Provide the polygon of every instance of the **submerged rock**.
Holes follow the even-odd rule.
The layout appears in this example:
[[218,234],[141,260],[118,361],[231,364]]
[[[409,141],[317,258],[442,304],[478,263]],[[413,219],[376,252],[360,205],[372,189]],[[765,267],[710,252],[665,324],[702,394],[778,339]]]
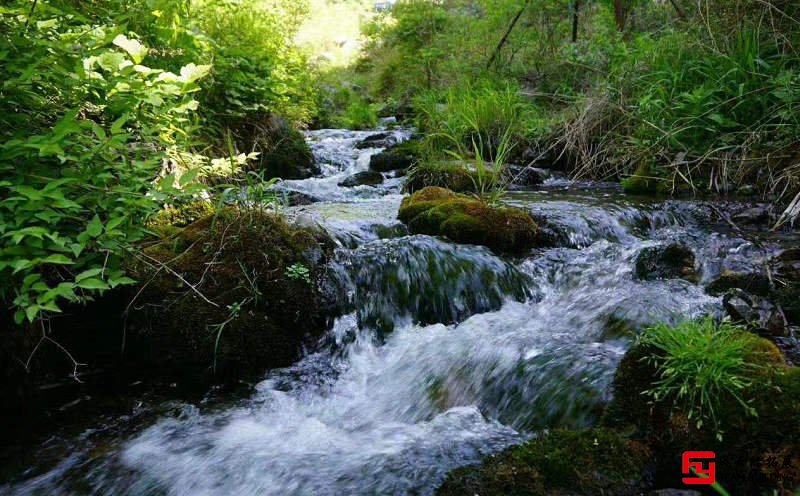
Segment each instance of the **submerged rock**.
[[380,172],[370,171],[361,171],[346,178],[342,181],[338,183],[338,186],[343,187],[353,187],[363,185],[376,185],[382,183],[384,179],[383,176]]
[[529,250],[539,242],[538,227],[528,213],[516,208],[491,206],[480,200],[439,187],[427,187],[403,199],[399,212],[398,219],[407,224],[411,233],[445,236],[455,242],[460,243],[483,245],[501,252],[519,253]]
[[528,188],[542,184],[550,176],[550,172],[544,169],[514,165],[505,165],[504,175],[508,184],[516,189],[523,189]]
[[697,271],[695,255],[689,247],[685,245],[674,243],[666,246],[647,247],[641,251],[637,258],[635,266],[635,277],[641,280],[672,279],[680,278],[695,283],[700,279]]
[[291,364],[298,357],[303,346],[324,333],[336,303],[323,289],[323,265],[332,253],[333,242],[319,231],[289,226],[280,216],[260,211],[242,211],[230,209],[191,224],[178,233],[146,249],[145,254],[150,263],[137,264],[133,269],[135,277],[142,282],[129,319],[130,335],[129,354],[154,368],[197,380],[213,375],[223,380]]
[[440,496],[500,495],[551,496],[559,495],[594,496],[600,494],[611,496],[638,496],[648,488],[646,470],[650,454],[646,446],[639,442],[630,440],[613,431],[601,428],[584,431],[555,430],[486,459],[481,465],[464,467],[452,471],[435,493]]

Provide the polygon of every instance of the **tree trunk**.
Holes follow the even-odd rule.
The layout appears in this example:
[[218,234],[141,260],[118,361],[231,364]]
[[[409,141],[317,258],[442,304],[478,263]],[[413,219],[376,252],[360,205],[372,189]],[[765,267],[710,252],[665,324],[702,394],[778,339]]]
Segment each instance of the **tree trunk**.
[[526,0],[525,3],[515,16],[506,31],[504,35],[499,42],[494,51],[492,55],[487,63],[487,69],[492,65],[499,54],[501,49],[506,43],[509,36],[519,20],[521,16],[530,3],[530,0]]
[[679,0],[670,0],[670,2],[674,8],[678,16],[681,20],[687,20],[687,16],[685,11],[681,5],[680,6]]
[[572,42],[576,43],[578,39],[579,10],[580,8],[580,0],[573,0],[572,8],[573,12],[572,35]]
[[615,16],[617,27],[620,32],[624,30],[625,26],[626,17],[626,13],[624,8],[622,4],[622,0],[614,0],[614,8]]

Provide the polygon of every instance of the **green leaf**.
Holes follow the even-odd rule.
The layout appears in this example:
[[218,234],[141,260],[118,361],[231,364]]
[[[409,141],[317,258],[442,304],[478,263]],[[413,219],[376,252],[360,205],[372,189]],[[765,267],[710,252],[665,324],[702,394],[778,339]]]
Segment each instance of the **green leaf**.
[[75,262],[71,260],[64,255],[60,254],[53,254],[41,260],[42,263],[56,264],[65,265],[71,265]]
[[83,271],[75,277],[75,282],[78,283],[89,278],[96,276],[102,273],[103,269],[101,268],[94,268]]
[[83,289],[96,290],[104,290],[109,289],[109,285],[101,279],[93,278],[88,278],[90,279],[85,279],[77,283],[78,287]]
[[95,215],[88,225],[87,224],[86,233],[91,237],[95,238],[102,234],[103,229],[103,225],[98,215]]
[[113,40],[113,44],[125,50],[131,57],[136,64],[141,63],[148,51],[147,47],[145,46],[137,40],[133,39],[129,39],[124,35],[120,34]]
[[26,308],[25,309],[25,314],[29,322],[33,322],[36,318],[41,308],[39,305],[32,305]]

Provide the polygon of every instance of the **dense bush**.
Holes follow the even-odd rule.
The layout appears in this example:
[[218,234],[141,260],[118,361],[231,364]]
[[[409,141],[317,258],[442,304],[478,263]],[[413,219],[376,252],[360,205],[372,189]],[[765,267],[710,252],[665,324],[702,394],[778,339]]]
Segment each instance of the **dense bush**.
[[[146,234],[145,220],[165,204],[209,189],[200,183],[205,175],[236,174],[242,165],[256,158],[251,149],[234,150],[226,129],[243,116],[284,114],[294,122],[308,121],[314,111],[314,98],[303,56],[290,42],[304,12],[304,3],[219,0],[178,1],[154,0],[73,2],[64,0],[30,2],[18,0],[0,6],[0,290],[0,299],[5,307],[13,307],[17,324],[59,311],[65,302],[84,302],[113,287],[134,282],[125,273],[122,260]],[[223,155],[245,152],[234,159],[210,159],[198,151]]]

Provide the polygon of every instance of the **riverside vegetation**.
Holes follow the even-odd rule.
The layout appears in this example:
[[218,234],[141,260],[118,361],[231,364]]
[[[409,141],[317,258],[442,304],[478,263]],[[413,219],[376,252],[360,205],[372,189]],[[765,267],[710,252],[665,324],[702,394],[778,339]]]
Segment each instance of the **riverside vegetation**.
[[[715,451],[719,494],[795,495],[800,488],[800,257],[795,226],[800,206],[800,5],[790,0],[558,0],[399,0],[389,12],[374,13],[372,2],[353,0],[139,0],[129,1],[12,0],[0,7],[0,361],[3,375],[0,492],[14,494],[268,493],[272,494],[635,495],[681,486],[680,455],[687,450]],[[39,419],[66,419],[75,410],[87,443],[56,455],[52,439],[75,439]],[[102,415],[86,404],[110,396],[123,396],[123,415],[95,431]],[[150,394],[184,398],[185,390],[211,392],[196,406],[168,401],[149,407]],[[20,457],[15,444],[34,446]]]

